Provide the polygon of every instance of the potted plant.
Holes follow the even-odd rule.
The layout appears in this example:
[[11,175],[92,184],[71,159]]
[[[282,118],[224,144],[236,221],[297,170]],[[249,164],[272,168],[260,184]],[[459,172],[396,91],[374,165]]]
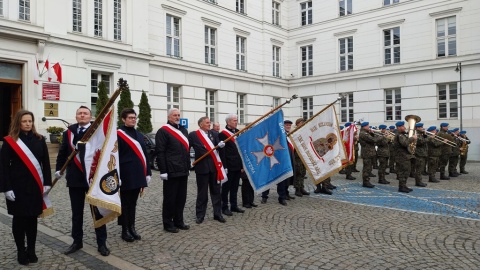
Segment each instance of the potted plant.
[[65,129],[66,128],[55,126],[48,126],[46,130],[50,135],[50,142],[53,143],[59,143],[58,138],[58,137],[62,135],[62,133]]

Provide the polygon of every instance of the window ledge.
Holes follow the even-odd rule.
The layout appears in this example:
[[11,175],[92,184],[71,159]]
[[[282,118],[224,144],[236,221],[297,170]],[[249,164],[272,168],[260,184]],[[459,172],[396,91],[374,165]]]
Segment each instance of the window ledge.
[[183,57],[179,56],[169,55],[167,54],[168,57],[173,58],[180,59],[178,60],[183,60]]

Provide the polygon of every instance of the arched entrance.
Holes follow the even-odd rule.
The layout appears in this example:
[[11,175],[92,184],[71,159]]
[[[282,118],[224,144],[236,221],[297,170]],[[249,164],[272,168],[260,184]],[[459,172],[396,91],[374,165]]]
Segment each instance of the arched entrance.
[[15,113],[22,108],[22,64],[0,62],[0,137],[2,141],[4,136],[8,135],[9,127],[12,119]]

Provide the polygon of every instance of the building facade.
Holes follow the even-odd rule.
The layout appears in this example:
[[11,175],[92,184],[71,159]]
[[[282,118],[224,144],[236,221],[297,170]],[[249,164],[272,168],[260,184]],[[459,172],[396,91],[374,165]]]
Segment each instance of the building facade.
[[[105,81],[112,94],[119,78],[127,79],[135,105],[139,103],[141,91],[146,91],[152,110],[152,122],[155,130],[165,123],[167,108],[179,107],[191,130],[196,129],[196,120],[206,114],[222,124],[227,113],[237,113],[241,124],[252,122],[296,93],[300,97],[284,107],[286,118],[310,117],[343,93],[347,98],[335,105],[340,122],[363,120],[378,125],[383,123],[390,125],[410,114],[419,115],[426,126],[447,122],[453,127],[462,127],[472,140],[469,152],[469,160],[480,160],[480,32],[480,1],[468,0],[177,0],[0,0],[0,101],[1,105],[0,136],[6,134],[12,113],[23,107],[49,119],[61,118],[73,123],[76,108],[83,104],[95,110],[98,81]],[[62,63],[63,80],[54,95],[45,95],[52,86],[45,73],[34,83],[34,67],[37,59],[41,73],[46,71],[43,66],[47,58],[50,63]],[[36,122],[41,132],[48,126],[60,124],[54,120]]]

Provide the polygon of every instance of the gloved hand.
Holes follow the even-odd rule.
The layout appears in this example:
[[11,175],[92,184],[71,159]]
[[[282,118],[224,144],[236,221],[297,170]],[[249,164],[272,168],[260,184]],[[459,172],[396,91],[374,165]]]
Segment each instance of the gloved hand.
[[51,186],[44,186],[43,192],[44,194],[48,192],[51,188]]
[[8,190],[10,191],[7,191],[4,193],[6,198],[7,199],[11,201],[15,201],[15,196],[13,190]]
[[63,176],[63,174],[60,174],[60,171],[56,171],[55,174],[55,178],[57,179],[61,179]]
[[146,178],[147,186],[151,180],[151,176],[149,175],[147,175]]
[[218,144],[218,147],[223,148],[225,145],[224,141],[220,141]]
[[122,182],[120,178],[119,181],[119,186],[122,186]]
[[224,168],[226,174],[228,174],[228,169],[226,168]]
[[160,179],[163,180],[168,180],[168,174],[166,173],[162,173],[164,174],[160,174]]

